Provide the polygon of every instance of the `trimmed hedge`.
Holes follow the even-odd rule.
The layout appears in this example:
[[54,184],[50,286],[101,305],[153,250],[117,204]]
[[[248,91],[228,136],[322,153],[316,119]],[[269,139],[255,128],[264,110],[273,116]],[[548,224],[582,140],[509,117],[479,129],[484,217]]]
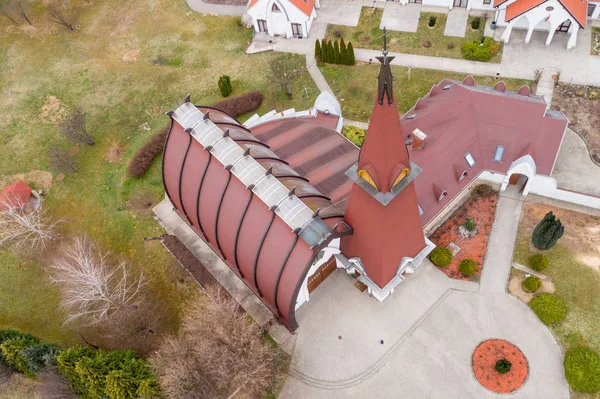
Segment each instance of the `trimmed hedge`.
[[600,355],[594,351],[587,348],[575,348],[566,353],[564,361],[565,376],[569,384],[574,390],[586,392],[596,392],[600,391]]
[[546,256],[542,254],[538,254],[531,256],[529,259],[529,264],[532,269],[537,271],[541,271],[545,269],[548,265],[548,260]]
[[497,54],[499,50],[499,43],[491,38],[487,37],[484,39],[484,43],[482,46],[480,41],[476,40],[463,43],[462,48],[462,54],[464,59],[476,61],[487,62],[491,60],[491,58]]
[[234,97],[222,100],[212,105],[212,107],[217,108],[235,117],[247,113],[254,111],[262,105],[263,97],[262,92],[258,91],[252,91],[239,96]]
[[465,259],[461,261],[459,265],[459,269],[462,274],[467,277],[472,275],[476,273],[477,271],[477,265],[475,261],[471,259]]
[[343,127],[342,134],[358,147],[361,147],[364,141],[366,133],[364,129],[351,125],[347,125]]
[[553,325],[563,320],[567,312],[567,307],[564,301],[559,297],[555,295],[547,293],[543,293],[534,297],[529,303],[529,305],[537,315],[543,323],[549,326]]
[[542,283],[541,281],[538,277],[531,275],[524,279],[523,283],[523,287],[526,291],[531,293],[535,292],[540,288],[541,288]]
[[430,260],[436,265],[440,267],[447,267],[451,263],[452,259],[452,252],[448,248],[442,247],[437,247],[430,253]]
[[169,127],[165,125],[159,132],[154,135],[141,147],[136,152],[129,163],[128,170],[131,177],[141,177],[146,173],[151,166],[153,161],[158,155],[162,153],[166,138],[169,131]]

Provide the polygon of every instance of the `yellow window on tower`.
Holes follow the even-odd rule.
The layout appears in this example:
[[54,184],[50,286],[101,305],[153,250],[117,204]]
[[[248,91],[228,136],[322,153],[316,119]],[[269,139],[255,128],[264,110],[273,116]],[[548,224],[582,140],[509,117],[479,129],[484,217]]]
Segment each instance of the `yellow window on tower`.
[[374,180],[368,172],[364,169],[358,171],[358,176],[363,179],[373,187],[377,190],[379,190]]
[[399,174],[392,185],[391,189],[393,189],[404,177],[408,176],[410,172],[409,168],[404,168]]

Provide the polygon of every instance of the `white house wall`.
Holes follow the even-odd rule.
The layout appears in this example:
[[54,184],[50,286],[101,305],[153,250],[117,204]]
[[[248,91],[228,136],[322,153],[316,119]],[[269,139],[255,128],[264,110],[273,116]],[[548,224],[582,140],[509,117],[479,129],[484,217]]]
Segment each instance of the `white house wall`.
[[592,15],[587,18],[592,20],[596,19],[600,19],[600,2],[589,2],[589,4],[595,4],[596,6],[594,11]]
[[[316,14],[314,7],[309,17],[287,0],[260,0],[246,11],[252,19],[255,31],[259,33],[258,20],[263,20],[267,21],[267,33],[272,36],[283,36],[289,38],[293,37],[291,24],[296,23],[302,26],[303,39],[307,37],[311,26]],[[273,3],[276,3],[281,11],[279,12],[271,12]]]

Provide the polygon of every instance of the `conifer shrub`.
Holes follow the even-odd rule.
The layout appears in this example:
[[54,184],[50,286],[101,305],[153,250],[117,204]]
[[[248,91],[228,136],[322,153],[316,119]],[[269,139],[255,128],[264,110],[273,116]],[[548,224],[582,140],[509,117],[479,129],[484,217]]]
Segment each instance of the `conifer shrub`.
[[365,130],[356,126],[351,125],[347,125],[343,127],[342,134],[358,147],[361,147],[364,141],[365,135]]
[[[17,338],[22,338],[23,334],[17,330],[11,329],[0,329],[0,345],[4,343],[6,341]],[[0,349],[0,363],[2,363],[7,364],[6,360],[2,354],[2,352]]]
[[475,18],[471,21],[471,28],[474,30],[478,30],[480,27],[480,22],[481,22],[479,17]]
[[451,252],[448,248],[442,247],[437,247],[430,253],[430,260],[437,266],[446,268],[451,262],[453,257]]
[[477,272],[477,265],[475,261],[471,259],[465,259],[461,261],[459,265],[459,269],[462,274],[462,275],[466,277],[471,276]]
[[343,37],[340,42],[340,64],[345,65],[349,64],[348,63],[348,58],[347,47],[345,43]]
[[324,37],[321,42],[321,59],[319,59],[323,62],[328,62],[328,44],[326,39]]
[[496,371],[500,373],[500,374],[504,374],[508,373],[511,369],[512,363],[508,360],[504,358],[503,358],[501,359],[500,359],[496,362],[495,367]]
[[556,218],[552,212],[548,212],[535,228],[532,235],[532,244],[538,249],[543,250],[547,250],[553,247],[562,236],[564,232],[564,228],[560,220]]
[[59,352],[59,347],[53,344],[43,343],[39,343],[22,350],[22,354],[23,358],[27,364],[30,373],[35,373],[48,366],[56,364],[56,356]]
[[328,60],[327,62],[332,64],[335,63],[335,59],[334,46],[332,41],[328,41]]
[[234,117],[254,111],[259,108],[263,100],[262,92],[258,91],[253,91],[241,95],[224,99],[211,105],[214,107],[224,111]]
[[570,350],[566,354],[564,360],[565,377],[570,386],[575,390],[592,393],[600,391],[600,355],[591,349],[581,347]]
[[227,75],[221,75],[219,78],[218,82],[218,86],[220,90],[222,96],[225,97],[229,96],[232,91],[231,78]]
[[527,277],[526,277],[523,282],[523,286],[524,290],[530,293],[536,292],[539,288],[541,288],[542,283],[540,279],[536,276],[531,275]]
[[316,60],[319,61],[321,60],[321,48],[320,41],[318,40],[315,41],[315,46],[314,55]]
[[529,305],[543,323],[549,326],[553,325],[563,320],[567,312],[567,307],[564,301],[559,297],[555,295],[547,293],[543,293],[534,297],[529,303]]
[[349,42],[348,45],[347,50],[348,56],[348,65],[355,65],[355,56],[353,47],[351,42]]
[[335,40],[333,44],[334,48],[334,56],[333,63],[336,64],[340,64],[341,62],[341,57],[339,44],[337,40]]
[[0,349],[2,352],[2,356],[7,364],[16,370],[29,376],[33,376],[35,372],[30,371],[28,363],[23,354],[23,350],[24,350],[38,344],[39,340],[32,336],[22,335],[19,337],[6,340],[0,345]]
[[437,21],[437,17],[432,15],[429,17],[428,26],[430,27],[434,27],[436,25]]
[[529,264],[532,269],[536,271],[541,271],[545,269],[548,265],[548,260],[546,256],[542,254],[535,254],[529,258]]
[[464,225],[466,229],[470,232],[474,231],[476,228],[476,224],[475,220],[471,217],[467,217],[466,221]]
[[169,126],[165,126],[155,134],[143,145],[136,152],[133,156],[128,166],[128,170],[131,177],[141,177],[146,173],[152,164],[153,160],[160,154],[162,153],[165,141],[169,130]]

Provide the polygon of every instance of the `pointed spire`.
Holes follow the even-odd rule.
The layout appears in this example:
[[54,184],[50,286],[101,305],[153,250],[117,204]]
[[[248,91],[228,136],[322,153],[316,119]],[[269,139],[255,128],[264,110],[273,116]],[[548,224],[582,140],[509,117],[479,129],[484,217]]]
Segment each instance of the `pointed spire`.
[[378,87],[378,102],[381,106],[383,103],[384,95],[387,94],[388,100],[388,104],[391,104],[393,100],[393,76],[391,71],[390,62],[396,57],[388,57],[387,44],[387,36],[390,32],[384,27],[384,34],[379,38],[383,37],[384,39],[383,49],[382,52],[383,56],[375,57],[380,61],[381,65],[378,80],[379,80]]

